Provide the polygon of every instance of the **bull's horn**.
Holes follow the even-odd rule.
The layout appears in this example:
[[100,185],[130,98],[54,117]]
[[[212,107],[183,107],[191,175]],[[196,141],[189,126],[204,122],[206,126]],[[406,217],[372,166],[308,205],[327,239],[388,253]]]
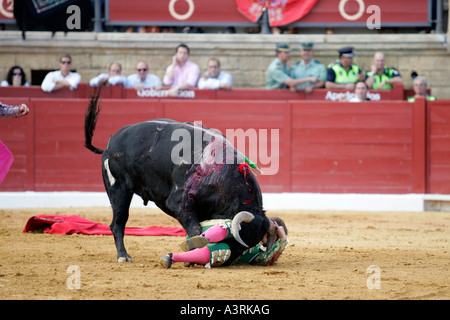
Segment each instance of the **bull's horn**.
[[267,244],[267,251],[269,251],[271,249],[275,242],[276,236],[276,232],[274,223],[269,219],[270,223],[270,226],[268,231]]
[[239,232],[241,228],[240,224],[243,222],[247,222],[247,223],[253,220],[254,219],[254,215],[247,211],[241,211],[233,218],[232,223],[231,230],[232,228],[232,234],[237,241],[244,246],[248,248],[249,247],[241,238]]

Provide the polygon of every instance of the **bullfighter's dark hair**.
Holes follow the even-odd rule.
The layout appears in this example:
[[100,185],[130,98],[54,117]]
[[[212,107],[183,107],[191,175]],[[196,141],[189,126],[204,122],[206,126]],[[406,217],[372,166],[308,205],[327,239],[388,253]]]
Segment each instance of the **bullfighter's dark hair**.
[[281,218],[277,217],[269,217],[269,220],[275,221],[281,228],[282,226],[284,230],[286,235],[288,234],[288,230],[285,223]]

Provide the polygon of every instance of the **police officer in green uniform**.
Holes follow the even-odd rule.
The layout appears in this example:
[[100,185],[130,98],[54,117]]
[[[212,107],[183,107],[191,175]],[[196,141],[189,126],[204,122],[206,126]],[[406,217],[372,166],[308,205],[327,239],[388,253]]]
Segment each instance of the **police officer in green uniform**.
[[310,42],[305,44],[305,41],[302,45],[300,52],[302,59],[292,66],[289,71],[291,78],[295,79],[299,79],[314,78],[315,81],[305,81],[304,83],[297,86],[297,89],[303,89],[308,93],[312,91],[315,87],[322,88],[325,86],[325,82],[327,74],[325,66],[321,63],[313,58],[314,53],[313,48],[314,44]]
[[353,59],[356,55],[353,50],[353,47],[346,47],[339,50],[339,59],[335,64],[330,64],[327,74],[327,80],[325,86],[328,89],[340,89],[355,90],[355,84],[359,81],[364,81],[365,77],[361,70],[357,65],[353,63]]
[[427,101],[435,101],[437,98],[433,96],[427,94],[428,87],[426,78],[422,76],[417,76],[414,80],[413,84],[413,88],[415,93],[415,96],[409,97],[407,99],[408,102],[414,102],[417,97],[423,96],[425,97]]
[[[272,61],[267,70],[266,85],[266,89],[272,89],[289,88],[293,91],[295,91],[297,86],[305,82],[305,79],[292,79],[289,74],[289,70],[287,66],[287,62],[289,61],[291,49],[287,43],[277,43],[276,48],[276,53],[277,57]],[[310,80],[314,81],[316,80],[311,78]]]
[[402,83],[402,78],[400,74],[397,69],[393,68],[389,68],[385,66],[386,62],[385,56],[383,52],[376,52],[373,59],[373,63],[371,67],[371,71],[366,73],[366,79],[365,81],[368,87],[372,89],[392,89],[394,83]]

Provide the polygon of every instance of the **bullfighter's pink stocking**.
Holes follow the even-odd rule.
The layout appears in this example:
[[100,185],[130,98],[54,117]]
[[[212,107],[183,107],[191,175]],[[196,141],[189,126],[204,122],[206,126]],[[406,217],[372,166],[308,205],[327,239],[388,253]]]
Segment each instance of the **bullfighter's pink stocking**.
[[209,241],[209,242],[214,243],[222,241],[226,237],[228,233],[228,229],[224,228],[221,225],[217,224],[208,229],[203,233],[202,232],[202,236],[206,237]]
[[172,260],[175,262],[188,262],[201,264],[205,264],[209,262],[210,260],[210,252],[209,250],[206,246],[202,248],[199,248],[189,251],[181,253],[173,253]]

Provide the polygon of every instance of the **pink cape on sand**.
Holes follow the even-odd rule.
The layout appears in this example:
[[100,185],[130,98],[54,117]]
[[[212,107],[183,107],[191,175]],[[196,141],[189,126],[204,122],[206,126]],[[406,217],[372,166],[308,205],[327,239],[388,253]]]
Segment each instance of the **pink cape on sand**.
[[[29,219],[23,231],[24,233],[29,232],[40,232],[54,234],[71,234],[100,235],[112,235],[109,226],[99,223],[93,222],[75,215],[37,215],[39,216],[34,216]],[[125,227],[125,235],[146,236],[186,236],[186,233],[184,229],[180,227],[169,227],[151,226],[146,228],[132,227]]]

